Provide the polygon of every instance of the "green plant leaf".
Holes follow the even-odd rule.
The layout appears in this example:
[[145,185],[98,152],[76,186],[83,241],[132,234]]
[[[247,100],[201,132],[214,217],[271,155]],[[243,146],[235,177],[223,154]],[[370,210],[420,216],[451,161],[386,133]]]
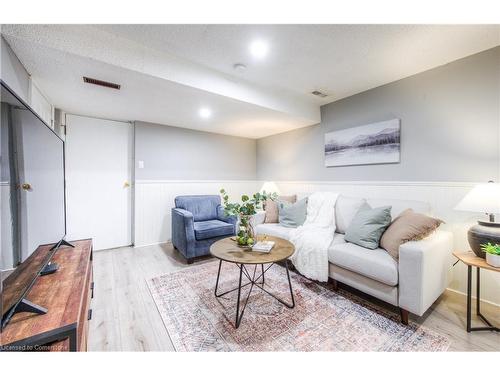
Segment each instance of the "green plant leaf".
[[484,252],[495,255],[500,255],[500,244],[493,244],[489,242],[488,243],[482,244],[480,246],[483,252]]

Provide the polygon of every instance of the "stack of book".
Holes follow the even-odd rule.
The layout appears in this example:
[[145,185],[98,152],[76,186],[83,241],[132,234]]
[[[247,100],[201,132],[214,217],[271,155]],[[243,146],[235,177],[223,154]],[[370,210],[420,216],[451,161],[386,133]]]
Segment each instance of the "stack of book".
[[265,253],[269,253],[273,247],[275,243],[274,241],[258,241],[252,248],[253,251],[263,252]]

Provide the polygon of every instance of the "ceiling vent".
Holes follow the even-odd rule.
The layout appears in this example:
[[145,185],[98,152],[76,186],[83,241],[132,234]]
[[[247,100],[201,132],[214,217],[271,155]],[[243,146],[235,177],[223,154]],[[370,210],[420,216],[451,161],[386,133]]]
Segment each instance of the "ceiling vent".
[[318,97],[323,98],[327,97],[328,95],[322,92],[315,90],[316,91],[312,91],[311,94]]
[[83,77],[84,82],[87,83],[105,87],[114,89],[119,90],[121,86],[118,84],[113,83],[100,80],[92,78],[87,77]]

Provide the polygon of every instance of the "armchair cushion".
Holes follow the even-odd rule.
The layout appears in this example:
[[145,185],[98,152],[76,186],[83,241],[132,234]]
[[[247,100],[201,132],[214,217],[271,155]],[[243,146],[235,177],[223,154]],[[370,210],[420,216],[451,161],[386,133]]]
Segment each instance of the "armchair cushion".
[[229,235],[229,236],[234,234],[234,225],[223,221],[217,220],[208,220],[206,221],[198,221],[194,222],[194,231],[196,240],[201,240],[216,237]]

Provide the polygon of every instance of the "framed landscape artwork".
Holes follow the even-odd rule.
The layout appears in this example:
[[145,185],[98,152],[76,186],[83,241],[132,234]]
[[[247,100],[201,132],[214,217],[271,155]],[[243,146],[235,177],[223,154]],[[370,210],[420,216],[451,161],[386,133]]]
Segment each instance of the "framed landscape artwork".
[[356,165],[398,163],[400,162],[400,119],[393,119],[387,121],[379,122],[337,131],[330,132],[325,134],[325,167]]

